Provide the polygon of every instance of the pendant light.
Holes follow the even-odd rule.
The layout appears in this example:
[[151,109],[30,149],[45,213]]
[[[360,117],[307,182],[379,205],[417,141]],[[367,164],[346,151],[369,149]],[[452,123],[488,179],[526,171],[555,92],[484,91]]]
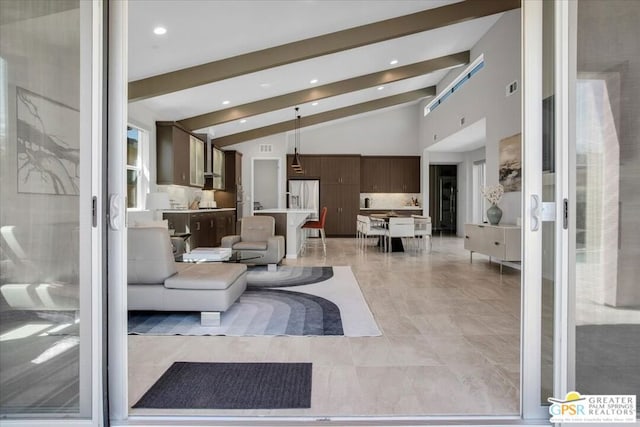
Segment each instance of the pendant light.
[[299,111],[299,107],[295,107],[294,122],[294,154],[291,166],[294,171],[299,174],[303,174],[303,167],[302,167],[298,150],[300,142],[300,125],[301,117],[298,113]]

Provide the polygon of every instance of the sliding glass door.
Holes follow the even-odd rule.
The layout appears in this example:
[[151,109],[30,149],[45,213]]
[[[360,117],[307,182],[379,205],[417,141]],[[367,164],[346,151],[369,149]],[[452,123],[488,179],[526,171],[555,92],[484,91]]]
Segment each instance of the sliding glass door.
[[570,387],[584,394],[640,395],[640,287],[637,280],[640,275],[640,187],[640,73],[640,29],[637,24],[640,17],[640,3],[621,0],[607,1],[581,1],[572,9],[575,49],[570,81],[575,98],[572,118],[575,195],[576,204],[575,265],[571,267],[575,280],[575,292],[569,308],[574,314],[569,325],[569,334],[576,346],[569,358],[571,368]]
[[0,415],[3,425],[99,425],[102,416],[101,326],[101,227],[95,216],[100,206],[101,76],[101,2],[2,0],[0,4],[0,379]]

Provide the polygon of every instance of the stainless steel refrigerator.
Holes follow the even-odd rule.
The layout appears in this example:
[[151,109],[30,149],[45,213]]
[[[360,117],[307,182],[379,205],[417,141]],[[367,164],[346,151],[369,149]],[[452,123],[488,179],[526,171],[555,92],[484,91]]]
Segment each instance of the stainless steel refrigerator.
[[[287,204],[290,209],[312,209],[316,213],[312,215],[315,219],[319,218],[320,204],[320,180],[290,179],[288,182]],[[318,237],[319,233],[317,230],[311,230],[308,235],[311,237]]]

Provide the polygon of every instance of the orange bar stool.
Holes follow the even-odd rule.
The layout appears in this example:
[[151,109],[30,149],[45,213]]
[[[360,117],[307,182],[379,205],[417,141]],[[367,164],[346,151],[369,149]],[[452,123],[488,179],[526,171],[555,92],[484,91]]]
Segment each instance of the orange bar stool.
[[[319,230],[322,242],[323,248],[323,253],[326,257],[326,241],[325,230],[324,230],[327,212],[327,207],[323,207],[321,211],[319,220],[315,221],[306,221],[302,228],[306,230]],[[306,249],[307,242],[305,238],[303,253]]]

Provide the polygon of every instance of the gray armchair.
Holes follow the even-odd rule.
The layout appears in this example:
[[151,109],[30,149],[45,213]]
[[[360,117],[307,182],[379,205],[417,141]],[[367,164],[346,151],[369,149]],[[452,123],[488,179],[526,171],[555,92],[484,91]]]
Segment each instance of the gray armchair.
[[247,262],[253,264],[279,264],[285,255],[285,243],[284,236],[275,236],[275,218],[261,215],[242,218],[241,223],[241,234],[223,237],[221,243],[221,247],[231,248],[235,251],[240,252],[241,258],[247,258]]

